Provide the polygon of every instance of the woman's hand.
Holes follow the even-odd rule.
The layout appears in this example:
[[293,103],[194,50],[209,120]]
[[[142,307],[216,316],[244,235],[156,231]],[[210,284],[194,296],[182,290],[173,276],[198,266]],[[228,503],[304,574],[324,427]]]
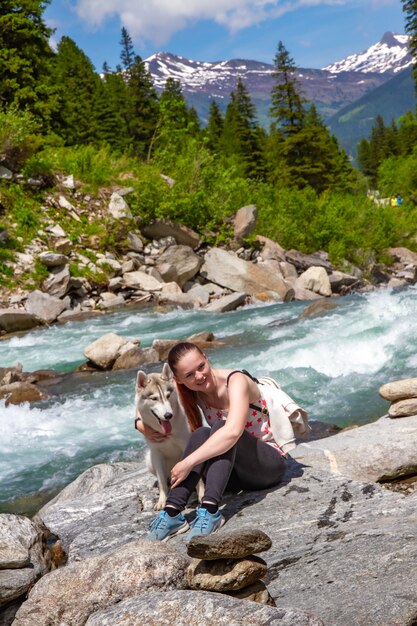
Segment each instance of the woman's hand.
[[170,489],[174,488],[179,485],[182,481],[186,479],[193,467],[186,458],[174,465],[171,471],[171,482]]

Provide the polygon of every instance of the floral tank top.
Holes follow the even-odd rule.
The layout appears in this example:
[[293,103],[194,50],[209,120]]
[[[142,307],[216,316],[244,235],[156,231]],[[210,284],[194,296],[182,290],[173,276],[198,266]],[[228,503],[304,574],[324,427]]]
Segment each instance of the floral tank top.
[[[281,455],[285,456],[285,453],[275,441],[271,429],[269,416],[269,412],[266,401],[261,396],[258,401],[249,405],[245,429],[249,434],[266,443],[276,449]],[[208,405],[204,400],[200,400],[199,405],[203,412],[208,425],[211,427],[216,422],[221,420],[225,421],[229,412],[225,409],[219,409]],[[236,371],[243,373],[257,382],[251,375],[244,370],[235,370],[228,376],[227,383],[231,375]]]

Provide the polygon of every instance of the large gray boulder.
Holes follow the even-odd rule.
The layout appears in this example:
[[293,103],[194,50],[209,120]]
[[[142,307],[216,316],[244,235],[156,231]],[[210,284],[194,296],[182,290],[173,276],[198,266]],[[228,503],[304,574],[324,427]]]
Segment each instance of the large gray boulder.
[[[175,268],[176,274],[175,278],[170,275],[169,280],[175,280],[181,287],[189,280],[197,274],[203,262],[202,258],[196,254],[194,252],[191,247],[184,245],[172,245],[167,248],[159,257],[156,264],[156,269],[162,268],[168,264]],[[165,281],[167,279],[164,275]]]
[[193,248],[199,245],[200,241],[199,235],[191,229],[183,225],[168,220],[160,219],[156,219],[148,225],[141,228],[141,232],[150,239],[159,239],[167,237],[173,237],[178,244],[188,246]]
[[219,313],[231,311],[236,309],[239,307],[244,305],[246,301],[246,294],[241,292],[237,292],[230,294],[226,295],[214,300],[204,307],[204,310],[215,313]]
[[59,266],[53,267],[52,266],[50,274],[45,280],[42,285],[42,289],[52,296],[55,296],[59,298],[63,297],[69,289],[70,275],[69,264]]
[[34,523],[26,517],[10,514],[0,514],[0,608],[21,596],[36,582],[36,580],[48,571],[50,566],[49,554],[46,548],[42,533]]
[[283,279],[281,275],[271,273],[270,269],[244,260],[233,254],[221,248],[212,248],[206,254],[200,272],[207,280],[228,288],[236,292],[242,292],[254,296],[265,294],[271,299],[287,301],[292,299],[294,294],[293,290]]
[[238,210],[235,216],[234,221],[234,237],[238,240],[244,239],[250,235],[253,231],[255,227],[258,215],[257,207],[253,204],[242,207]]
[[325,626],[322,620],[305,611],[289,608],[275,608],[248,601],[244,601],[222,594],[204,591],[169,591],[148,593],[126,600],[115,606],[92,614],[88,620],[86,626],[151,626],[261,626]]
[[108,208],[109,213],[114,219],[119,220],[126,218],[128,219],[132,219],[132,214],[129,206],[122,195],[117,192],[113,192],[111,196]]
[[[265,582],[277,605],[297,607],[318,616],[328,625],[395,626],[412,623],[417,614],[414,572],[417,555],[417,492],[407,497],[369,482],[361,482],[319,470],[291,459],[283,485],[273,490],[226,495],[223,513],[228,523],[218,533],[256,528],[265,532],[272,539],[272,547],[263,556],[269,567]],[[95,555],[103,555],[117,547],[146,535],[149,520],[154,516],[153,507],[159,497],[152,477],[142,463],[116,463],[89,469],[41,510],[38,516],[48,529],[60,538],[71,564]],[[184,555],[186,550],[186,535],[179,535],[168,542]],[[388,444],[380,446],[380,461],[387,449]],[[185,512],[190,521],[195,514],[192,508]],[[154,619],[159,619],[159,614],[154,605]]]
[[21,310],[4,308],[0,308],[0,330],[8,333],[29,330],[41,324],[41,320],[37,318],[34,314]]
[[332,292],[329,277],[324,267],[315,266],[311,266],[298,277],[296,281],[297,286],[306,289],[323,296],[330,296]]
[[128,344],[128,340],[114,333],[107,333],[88,345],[83,352],[84,356],[102,369],[107,369],[111,367],[121,353],[121,349]]
[[68,302],[52,295],[36,290],[29,294],[25,307],[27,312],[35,316],[43,322],[48,324],[56,320],[61,313],[67,308]]
[[152,292],[161,290],[163,283],[152,276],[140,270],[136,270],[123,274],[123,278],[124,286],[129,288]]
[[119,603],[126,598],[139,595],[146,591],[184,589],[186,585],[185,581],[186,569],[189,563],[188,557],[180,554],[170,546],[160,542],[149,543],[145,540],[128,543],[104,555],[90,558],[78,563],[72,563],[49,574],[41,579],[31,592],[28,599],[17,612],[13,626],[39,626],[43,624],[51,626],[62,626],[66,624],[73,626],[84,626],[90,614],[102,609]]
[[88,469],[38,512],[36,520],[45,526],[60,538],[64,552],[68,555],[68,562],[78,561],[93,555],[101,554],[137,539],[145,537],[149,521],[154,514],[154,505],[158,497],[157,489],[153,487],[155,479],[147,470],[144,463],[115,463],[110,465],[102,464]]
[[292,457],[304,464],[336,474],[349,477],[358,480],[379,481],[417,474],[417,415],[395,420],[385,417],[380,418],[376,422],[341,432],[331,437],[300,444],[291,453]]

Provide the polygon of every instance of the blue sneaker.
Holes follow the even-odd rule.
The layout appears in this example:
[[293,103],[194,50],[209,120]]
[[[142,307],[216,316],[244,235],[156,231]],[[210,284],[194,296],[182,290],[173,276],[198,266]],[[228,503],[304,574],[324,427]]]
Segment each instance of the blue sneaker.
[[185,517],[180,512],[175,516],[169,516],[166,511],[162,511],[150,522],[149,527],[148,538],[152,540],[156,540],[165,542],[176,535],[185,532],[189,529],[189,525]]
[[195,519],[191,523],[191,529],[187,536],[187,541],[198,535],[207,535],[215,532],[225,524],[225,519],[219,511],[212,515],[204,506],[197,509],[197,513]]

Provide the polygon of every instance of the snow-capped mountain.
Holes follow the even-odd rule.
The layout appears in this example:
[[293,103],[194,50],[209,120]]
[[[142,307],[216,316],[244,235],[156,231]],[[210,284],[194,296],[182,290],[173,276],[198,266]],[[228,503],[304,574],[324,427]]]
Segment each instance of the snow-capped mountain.
[[367,73],[371,72],[386,73],[396,73],[412,65],[413,61],[408,49],[410,36],[386,32],[381,40],[366,50],[358,54],[353,54],[342,60],[329,65],[322,69],[335,73],[350,71],[362,72]]
[[[158,91],[162,90],[168,77],[178,79],[181,84],[184,96],[189,105],[194,105],[203,123],[207,120],[210,99],[216,99],[222,109],[226,107],[230,94],[236,87],[237,79],[241,78],[249,92],[258,112],[258,117],[261,123],[269,124],[269,112],[271,90],[274,84],[273,65],[252,60],[237,59],[209,62],[191,60],[165,52],[159,52],[144,61],[152,76],[155,85]],[[390,33],[386,33],[381,40],[362,53],[349,56],[345,59],[321,69],[298,68],[296,75],[302,94],[310,101],[315,103],[320,112],[326,120],[343,107],[377,88],[399,72],[412,65],[412,59],[408,51],[409,36]]]
[[227,61],[209,62],[203,62],[190,60],[183,57],[164,52],[160,52],[146,59],[145,63],[152,76],[155,87],[162,90],[168,77],[174,78],[180,81],[181,85],[189,91],[199,91],[214,87],[217,96],[221,98],[223,90],[225,98],[229,96],[230,92],[235,86],[239,76],[246,82],[251,82],[255,76],[257,80],[270,79],[273,69],[272,65],[255,61],[236,59]]

